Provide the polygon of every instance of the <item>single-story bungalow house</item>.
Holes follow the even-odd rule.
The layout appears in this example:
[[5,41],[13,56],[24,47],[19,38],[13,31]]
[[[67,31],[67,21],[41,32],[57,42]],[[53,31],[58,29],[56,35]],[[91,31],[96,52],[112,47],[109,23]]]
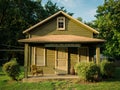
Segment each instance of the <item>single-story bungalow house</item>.
[[25,44],[25,53],[24,57],[25,63],[25,77],[27,78],[30,71],[31,71],[30,66],[33,65],[39,66],[43,69],[43,73],[46,74],[69,74],[71,73],[71,69],[73,69],[76,63],[83,62],[89,62],[93,60],[94,55],[96,55],[96,63],[98,63],[100,59],[100,46],[105,40],[94,38],[95,34],[96,35],[100,33],[96,30],[88,26],[76,19],[62,11],[60,11],[56,13],[42,21],[32,26],[24,31],[22,32],[27,36],[25,37],[27,38],[18,40],[20,42]]

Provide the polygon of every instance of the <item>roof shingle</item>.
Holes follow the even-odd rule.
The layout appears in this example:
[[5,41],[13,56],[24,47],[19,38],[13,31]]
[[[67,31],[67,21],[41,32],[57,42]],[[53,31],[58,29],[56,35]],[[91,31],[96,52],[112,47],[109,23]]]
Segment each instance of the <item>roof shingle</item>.
[[30,43],[64,43],[71,42],[75,43],[76,42],[81,43],[94,42],[105,42],[105,40],[93,38],[79,36],[71,35],[47,35],[45,36],[33,37],[31,38],[18,40],[19,42]]

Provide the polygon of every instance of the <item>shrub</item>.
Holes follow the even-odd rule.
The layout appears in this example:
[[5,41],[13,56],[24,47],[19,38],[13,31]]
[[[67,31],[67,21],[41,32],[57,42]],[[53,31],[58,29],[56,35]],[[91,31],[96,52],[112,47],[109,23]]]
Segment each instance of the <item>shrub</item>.
[[85,80],[86,79],[85,74],[86,74],[85,71],[86,73],[87,64],[85,63],[77,63],[75,66],[75,70],[78,75],[80,78]]
[[85,63],[81,62],[81,63],[76,64],[75,69],[79,77],[84,80],[91,81],[98,81],[99,79],[100,72],[100,68],[94,63],[89,62],[91,63]]
[[110,62],[106,60],[103,60],[100,64],[100,71],[102,75],[102,77],[113,77],[114,75],[115,70],[115,66],[113,62]]
[[7,75],[14,80],[17,80],[20,74],[20,68],[16,60],[16,58],[12,58],[14,59],[10,59],[12,60],[8,62],[3,65],[3,70],[5,73]]

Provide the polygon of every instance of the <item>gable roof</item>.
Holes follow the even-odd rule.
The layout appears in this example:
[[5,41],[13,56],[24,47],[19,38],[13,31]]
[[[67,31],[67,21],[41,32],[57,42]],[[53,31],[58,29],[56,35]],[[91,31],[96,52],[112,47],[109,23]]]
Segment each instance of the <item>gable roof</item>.
[[60,11],[56,13],[51,16],[36,24],[32,26],[24,31],[23,30],[23,34],[24,34],[39,26],[51,19],[56,16],[60,14],[62,14],[68,18],[74,21],[80,25],[81,25],[91,31],[96,34],[99,34],[99,32],[85,24],[76,19],[75,19],[71,16],[62,11]]
[[48,35],[44,36],[34,37],[31,38],[18,40],[19,42],[30,43],[92,43],[95,42],[93,43],[97,42],[95,43],[100,42],[105,42],[105,40],[93,38],[84,37],[80,36],[70,35]]

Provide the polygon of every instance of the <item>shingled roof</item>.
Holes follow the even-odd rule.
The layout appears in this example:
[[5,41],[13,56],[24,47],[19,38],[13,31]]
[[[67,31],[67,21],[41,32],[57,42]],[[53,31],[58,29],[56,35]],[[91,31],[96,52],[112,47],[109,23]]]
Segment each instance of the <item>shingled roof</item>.
[[72,43],[70,42],[75,43],[83,43],[98,42],[105,42],[105,40],[93,38],[84,37],[80,36],[70,35],[47,35],[45,36],[33,37],[31,38],[18,40],[19,42],[30,43],[67,43],[69,42]]

